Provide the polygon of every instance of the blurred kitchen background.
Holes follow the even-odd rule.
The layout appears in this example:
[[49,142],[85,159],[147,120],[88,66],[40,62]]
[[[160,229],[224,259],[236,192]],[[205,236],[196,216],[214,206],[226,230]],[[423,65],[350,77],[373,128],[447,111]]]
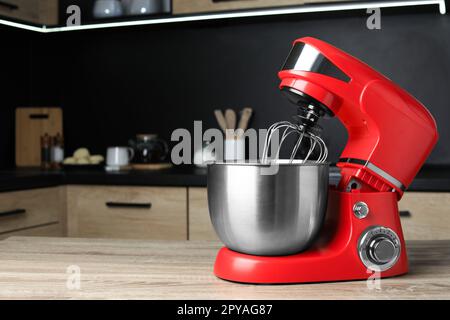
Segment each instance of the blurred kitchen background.
[[[57,106],[63,109],[64,132],[66,155],[82,146],[87,147],[94,153],[104,153],[109,145],[124,145],[138,133],[156,133],[169,142],[172,130],[178,128],[193,129],[193,120],[203,120],[205,128],[217,126],[213,113],[214,109],[253,107],[254,111],[251,128],[265,128],[275,121],[291,118],[296,109],[279,93],[277,74],[289,51],[292,41],[301,36],[314,36],[329,42],[358,57],[409,91],[431,111],[437,121],[441,140],[426,163],[431,164],[450,164],[450,129],[447,123],[450,118],[448,85],[450,81],[450,19],[448,15],[440,15],[436,6],[382,9],[381,30],[370,30],[365,26],[368,15],[364,10],[307,14],[301,14],[164,24],[42,34],[4,26],[0,26],[0,33],[3,44],[0,57],[3,62],[1,82],[2,92],[0,103],[0,168],[14,168],[14,112],[17,107],[30,106]],[[330,150],[330,160],[336,161],[346,139],[345,131],[337,119],[322,121],[324,138]],[[84,20],[91,21],[94,1],[64,1],[59,4],[59,22],[64,23],[67,16],[65,9],[69,4],[78,3]]]
[[[450,38],[450,15],[441,14],[446,1],[416,1],[422,5],[404,6],[415,1],[366,1],[373,6],[383,6],[390,2],[390,8],[381,8],[381,30],[369,30],[366,25],[369,15],[365,9],[333,11],[340,6],[360,5],[362,1],[286,0],[222,1],[200,0],[122,0],[77,1],[73,0],[0,0],[1,73],[0,89],[0,197],[5,197],[0,208],[7,218],[0,217],[0,238],[17,233],[53,235],[171,239],[215,239],[209,220],[206,196],[206,171],[189,166],[150,171],[106,173],[101,162],[94,171],[40,170],[39,163],[33,168],[17,168],[17,152],[29,152],[29,142],[23,134],[39,139],[44,132],[17,129],[22,146],[16,149],[16,113],[19,107],[25,113],[32,107],[36,118],[49,107],[59,107],[65,157],[71,157],[75,151],[84,159],[86,148],[93,154],[105,157],[109,146],[126,146],[138,134],[155,134],[169,143],[174,128],[193,130],[194,119],[203,121],[203,129],[219,128],[213,110],[253,108],[253,114],[249,126],[256,129],[266,128],[276,121],[291,119],[297,109],[279,92],[277,75],[295,39],[306,36],[320,38],[352,54],[375,68],[411,93],[429,109],[437,121],[440,140],[423,168],[401,202],[403,217],[414,216],[406,222],[407,239],[448,238],[449,215],[446,211],[450,204]],[[323,136],[329,150],[329,161],[336,161],[346,141],[346,132],[337,119],[322,120]],[[67,8],[75,4],[81,9],[81,27],[94,26],[99,28],[66,30]],[[204,20],[209,14],[232,14],[240,17]],[[42,204],[56,201],[58,205],[50,216]],[[280,14],[280,10],[302,11],[318,9],[323,12]],[[40,212],[31,220],[22,217],[24,210]],[[139,209],[151,208],[153,215],[143,216]],[[429,208],[435,211],[434,220],[426,219]],[[135,2],[136,8],[130,13],[129,4]],[[133,25],[111,27],[119,22]],[[409,154],[394,155],[408,160]],[[116,215],[109,215],[112,206]]]

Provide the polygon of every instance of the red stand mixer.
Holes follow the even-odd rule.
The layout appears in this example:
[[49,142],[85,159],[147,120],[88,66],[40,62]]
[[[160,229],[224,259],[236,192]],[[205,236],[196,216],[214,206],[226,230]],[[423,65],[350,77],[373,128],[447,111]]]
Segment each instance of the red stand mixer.
[[[385,77],[352,56],[320,40],[308,37],[296,40],[283,68],[278,75],[281,80],[280,88],[299,109],[305,126],[313,125],[325,115],[338,117],[348,131],[348,140],[337,165],[341,171],[341,179],[338,187],[330,187],[323,226],[314,240],[305,250],[298,253],[283,255],[262,255],[239,252],[225,247],[218,252],[213,272],[220,278],[243,283],[297,283],[368,279],[373,272],[379,272],[379,277],[389,277],[408,273],[407,254],[397,204],[430,153],[438,138],[435,121],[426,108],[409,94]],[[210,172],[214,179],[214,166],[208,171],[208,188],[214,188],[214,183],[210,183]],[[217,218],[212,222],[217,229]],[[227,233],[224,237],[233,238]]]

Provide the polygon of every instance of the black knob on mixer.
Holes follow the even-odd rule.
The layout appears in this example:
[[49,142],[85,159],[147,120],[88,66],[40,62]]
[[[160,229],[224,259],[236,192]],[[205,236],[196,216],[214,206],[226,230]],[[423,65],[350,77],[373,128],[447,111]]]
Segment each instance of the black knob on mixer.
[[364,231],[361,236],[359,241],[358,250],[360,258],[364,265],[368,268],[375,271],[385,271],[392,267],[397,261],[400,255],[401,246],[400,241],[396,233],[391,229],[378,226],[373,226]]

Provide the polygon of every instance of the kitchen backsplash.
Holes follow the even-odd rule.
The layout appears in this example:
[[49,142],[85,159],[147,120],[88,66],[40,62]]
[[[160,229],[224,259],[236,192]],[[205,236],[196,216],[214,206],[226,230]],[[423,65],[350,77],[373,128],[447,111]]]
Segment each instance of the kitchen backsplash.
[[[365,25],[366,15],[335,14],[329,19],[326,15],[281,17],[261,19],[236,20],[122,28],[38,35],[1,28],[2,41],[9,46],[0,55],[7,62],[7,72],[14,81],[15,88],[2,77],[2,88],[11,87],[2,95],[1,108],[0,167],[11,167],[14,163],[14,107],[19,106],[62,106],[64,114],[64,129],[67,154],[82,145],[97,153],[104,152],[108,145],[123,145],[137,133],[157,133],[169,141],[172,130],[181,127],[193,129],[193,120],[203,120],[205,128],[217,126],[213,114],[215,108],[234,108],[253,107],[255,112],[251,127],[264,128],[276,121],[290,118],[297,110],[279,93],[277,73],[293,39],[309,35],[323,39],[362,59],[408,90],[428,107],[437,120],[441,139],[427,163],[450,164],[449,127],[447,123],[450,118],[449,100],[450,62],[447,58],[450,50],[450,17],[427,13],[382,15],[382,30],[368,30]],[[338,156],[346,138],[344,128],[334,119],[322,121],[325,139],[332,155]]]

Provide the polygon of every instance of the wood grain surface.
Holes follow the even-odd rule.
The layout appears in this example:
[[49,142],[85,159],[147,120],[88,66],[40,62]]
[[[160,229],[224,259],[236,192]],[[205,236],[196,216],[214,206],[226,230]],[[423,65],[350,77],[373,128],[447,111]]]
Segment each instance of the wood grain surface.
[[[52,187],[50,188],[44,188],[20,191],[8,192],[4,192],[0,193],[0,234],[37,226],[53,223],[61,222],[61,225],[64,225],[65,207],[65,187]],[[23,213],[4,215],[6,212],[11,212],[24,209]]]
[[225,11],[247,9],[251,9],[275,7],[292,6],[308,4],[328,2],[342,2],[346,0],[254,0],[250,1],[246,0],[221,1],[203,0],[192,0],[188,1],[184,0],[173,0],[173,13],[178,14],[197,13],[204,12]]
[[[67,186],[68,236],[73,237],[99,238],[146,239],[171,240],[187,240],[187,193],[185,188],[167,187],[142,187],[120,186]],[[108,207],[107,203],[117,203],[138,204],[149,204],[150,208],[118,207]]]
[[65,236],[64,230],[64,226],[59,222],[55,222],[47,224],[17,230],[0,234],[0,240],[8,238],[14,236],[30,236],[34,237],[38,236],[49,237],[61,237]]
[[[0,299],[203,299],[450,299],[450,241],[416,241],[408,243],[410,263],[410,273],[404,276],[381,280],[380,289],[369,289],[365,281],[313,284],[283,285],[248,285],[232,283],[218,279],[211,273],[215,255],[221,243],[210,241],[164,241],[130,240],[12,237],[0,242]],[[73,268],[80,270],[80,288],[68,287],[67,282]]]
[[197,188],[189,187],[189,202],[189,240],[219,240],[213,228],[209,214],[207,199],[207,192],[206,188]]
[[41,0],[37,1],[23,0],[8,0],[2,2],[9,4],[15,5],[18,7],[16,9],[12,10],[6,6],[0,6],[0,15],[28,22],[37,23],[35,24],[53,25],[58,23],[58,0]]
[[399,203],[400,210],[405,210],[410,211],[411,216],[401,218],[404,235],[406,240],[450,240],[450,193],[424,192],[406,192]]

